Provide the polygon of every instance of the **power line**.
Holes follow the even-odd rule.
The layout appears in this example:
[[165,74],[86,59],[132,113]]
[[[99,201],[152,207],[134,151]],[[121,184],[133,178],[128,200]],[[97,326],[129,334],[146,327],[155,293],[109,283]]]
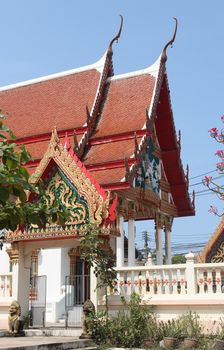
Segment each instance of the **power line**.
[[[198,185],[202,185],[203,183],[203,181],[202,181],[195,183],[188,186],[190,187]],[[221,175],[213,178],[212,180],[215,180],[220,178],[224,176],[224,174]]]
[[214,171],[210,171],[196,176],[190,178],[189,180],[190,180],[201,177],[203,176],[217,171],[218,170],[212,170]]

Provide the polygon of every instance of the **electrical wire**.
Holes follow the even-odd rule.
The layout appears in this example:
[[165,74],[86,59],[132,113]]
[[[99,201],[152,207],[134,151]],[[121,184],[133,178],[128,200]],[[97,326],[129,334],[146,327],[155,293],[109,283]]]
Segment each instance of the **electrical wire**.
[[188,179],[190,180],[201,177],[206,175],[217,171],[216,169],[211,171],[195,176],[190,178]]
[[[190,185],[188,186],[190,187],[198,185],[203,185],[202,179],[201,181]],[[220,178],[224,176],[224,174],[221,175],[213,178],[212,181]]]

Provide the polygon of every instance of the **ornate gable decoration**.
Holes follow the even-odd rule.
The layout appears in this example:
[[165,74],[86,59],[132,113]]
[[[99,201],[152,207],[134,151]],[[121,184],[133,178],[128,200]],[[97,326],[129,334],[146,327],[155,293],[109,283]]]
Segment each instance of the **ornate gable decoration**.
[[206,245],[200,257],[199,256],[199,261],[204,262],[208,262],[215,263],[224,262],[224,217],[222,217],[221,221],[217,228]]
[[140,155],[142,159],[139,166],[137,170],[137,175],[135,178],[135,187],[139,187],[143,189],[147,189],[151,190],[157,194],[159,194],[160,188],[161,172],[160,159],[154,154],[155,152],[155,147],[152,138],[149,138],[147,144],[146,150],[144,154]]
[[[37,183],[40,179],[50,163],[53,160],[60,170],[60,173],[65,175],[64,180],[66,177],[77,190],[80,196],[86,201],[89,212],[89,223],[94,224],[101,224],[103,220],[108,217],[109,201],[109,193],[106,193],[102,187],[95,181],[82,163],[75,154],[71,146],[67,137],[64,145],[61,144],[57,134],[56,128],[53,128],[52,135],[48,149],[36,170],[31,179],[31,183]],[[62,175],[56,175],[56,186],[60,183],[59,177]],[[48,189],[52,194],[52,189],[48,188]]]
[[[46,196],[45,200],[47,205],[51,205],[56,201],[70,210],[72,219],[63,227],[56,225],[47,226],[44,230],[33,226],[27,231],[17,231],[8,233],[7,237],[7,241],[32,240],[49,239],[59,237],[68,238],[84,234],[89,224],[94,224],[101,227],[101,233],[106,234],[117,234],[116,230],[112,229],[111,225],[115,218],[115,213],[117,201],[117,196],[111,205],[109,204],[110,200],[110,193],[105,191],[92,177],[85,167],[75,154],[69,143],[69,140],[66,136],[65,145],[61,144],[57,134],[56,127],[52,132],[52,136],[47,150],[35,172],[31,177],[31,183],[35,184],[42,179],[44,183]],[[34,198],[37,201],[42,198]]]

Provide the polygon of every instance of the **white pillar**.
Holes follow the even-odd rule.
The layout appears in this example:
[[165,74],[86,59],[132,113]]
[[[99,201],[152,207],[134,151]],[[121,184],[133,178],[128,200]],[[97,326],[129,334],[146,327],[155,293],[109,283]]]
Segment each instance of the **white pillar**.
[[95,266],[91,266],[90,271],[90,299],[93,303],[97,311],[98,298],[97,287],[97,278],[94,273],[93,271],[94,271]]
[[171,233],[170,231],[166,229],[165,234],[165,239],[166,255],[166,264],[171,264]]
[[17,300],[21,307],[21,316],[27,316],[29,311],[29,301],[30,279],[30,271],[31,257],[31,253],[24,257],[23,248],[21,245],[17,245],[17,249],[12,248],[12,253],[11,257],[12,265],[12,294],[13,300]]
[[129,219],[128,222],[128,266],[135,266],[135,220],[133,219]]
[[124,266],[124,230],[123,226],[124,220],[123,216],[120,216],[118,220],[119,220],[119,223],[120,237],[117,238],[116,253],[116,265],[117,267],[121,267]]
[[162,240],[163,232],[162,228],[157,228],[156,232],[157,236],[156,239],[157,243],[156,252],[156,257],[157,265],[163,265],[163,259],[162,244]]
[[196,279],[194,265],[194,254],[191,252],[185,255],[186,261],[186,275],[187,289],[187,293],[188,295],[192,295],[196,294]]

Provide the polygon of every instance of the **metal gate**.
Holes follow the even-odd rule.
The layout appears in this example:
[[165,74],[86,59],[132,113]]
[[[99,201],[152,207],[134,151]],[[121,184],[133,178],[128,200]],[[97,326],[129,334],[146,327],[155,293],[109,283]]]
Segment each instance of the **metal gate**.
[[72,275],[66,276],[65,281],[65,298],[66,320],[66,327],[70,326],[79,327],[81,326],[82,307],[85,301],[90,298],[90,275],[86,275],[82,274],[83,275]]
[[41,276],[35,276],[31,278],[30,293],[30,326],[37,327],[45,327],[46,305],[46,287],[47,277],[48,276],[45,275]]

